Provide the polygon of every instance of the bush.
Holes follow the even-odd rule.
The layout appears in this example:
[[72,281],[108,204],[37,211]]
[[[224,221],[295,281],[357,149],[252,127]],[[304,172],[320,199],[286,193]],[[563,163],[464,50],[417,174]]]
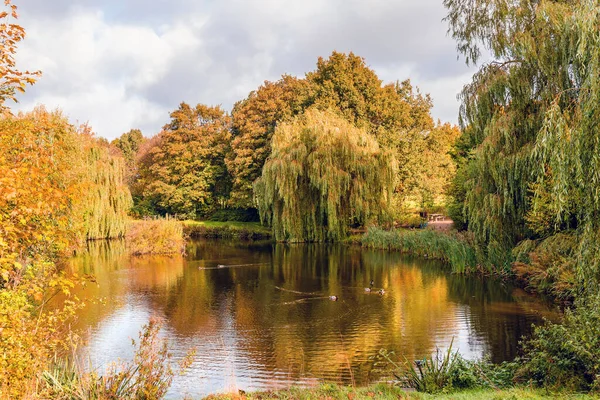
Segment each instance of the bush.
[[524,354],[522,366],[519,368],[517,378],[524,381],[530,381],[537,385],[552,388],[561,388],[587,391],[600,389],[600,299],[597,294],[592,298],[579,300],[576,310],[566,310],[563,322],[558,324],[548,322],[542,326],[536,327],[531,338],[524,343]]
[[246,209],[240,208],[227,208],[225,209],[220,209],[213,213],[209,218],[210,221],[215,221],[226,222],[230,221],[237,222],[260,222],[259,214],[257,209],[253,208]]
[[461,233],[446,233],[429,230],[396,230],[386,231],[372,226],[363,237],[361,241],[363,246],[369,248],[399,251],[405,253],[441,260],[449,263],[453,272],[462,273],[474,271],[479,265],[474,247],[471,243],[468,235]]
[[425,358],[411,362],[405,359],[404,364],[394,361],[393,354],[382,350],[379,355],[393,367],[392,373],[399,383],[415,389],[420,392],[430,393],[451,392],[457,390],[480,388],[495,388],[511,386],[513,375],[508,364],[495,365],[486,360],[476,361],[465,360],[458,352],[452,352],[452,343],[445,353],[437,349],[435,355],[430,358]]
[[127,247],[130,254],[136,255],[153,254],[164,254],[162,255],[182,253],[185,251],[185,241],[181,222],[167,218],[165,219],[139,220],[130,222],[128,232],[126,238]]
[[[104,375],[100,375],[95,371],[85,371],[74,362],[59,361],[49,370],[44,372],[42,378],[44,386],[42,396],[46,398],[78,400],[97,399],[160,399],[165,396],[175,374],[166,341],[158,338],[159,324],[152,318],[139,334],[139,345],[131,362],[118,365],[114,364],[110,366]],[[192,351],[180,362],[179,366],[182,371],[190,366],[194,352]]]
[[545,293],[560,299],[571,299],[575,297],[577,288],[576,273],[577,260],[576,256],[581,238],[577,234],[566,232],[568,233],[558,233],[541,241],[525,240],[519,243],[512,251],[515,261],[512,265],[516,277],[537,292]]
[[252,240],[268,239],[271,238],[271,230],[257,223],[225,222],[199,221],[183,221],[185,235],[194,238],[214,238],[229,239]]

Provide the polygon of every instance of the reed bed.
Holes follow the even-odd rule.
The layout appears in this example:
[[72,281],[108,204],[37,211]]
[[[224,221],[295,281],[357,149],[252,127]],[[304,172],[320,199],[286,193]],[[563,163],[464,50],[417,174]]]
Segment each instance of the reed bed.
[[393,230],[387,231],[373,226],[362,236],[361,243],[363,247],[378,249],[399,251],[403,253],[441,260],[449,264],[454,273],[467,273],[480,269],[475,249],[470,242],[469,238],[457,232],[440,232],[427,229],[419,230]]

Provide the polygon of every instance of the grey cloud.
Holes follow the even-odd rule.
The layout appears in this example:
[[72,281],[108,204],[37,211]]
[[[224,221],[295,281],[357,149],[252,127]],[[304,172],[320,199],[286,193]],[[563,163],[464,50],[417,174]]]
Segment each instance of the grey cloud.
[[[431,91],[435,102],[434,116],[456,123],[456,94],[471,70],[461,61],[456,61],[455,43],[446,35],[445,12],[440,0],[372,0],[368,2],[356,0],[301,0],[283,2],[278,0],[231,0],[209,1],[179,0],[111,0],[107,1],[95,0],[24,0],[19,5],[30,40],[22,45],[27,51],[27,62],[35,62],[37,53],[47,65],[43,79],[22,98],[24,108],[50,98],[76,119],[90,120],[102,127],[101,134],[112,138],[134,126],[143,128],[146,134],[157,132],[168,119],[168,113],[182,101],[191,103],[222,104],[226,110],[265,80],[273,80],[286,73],[301,76],[314,69],[318,56],[326,57],[334,50],[354,53],[364,57],[369,65],[386,81],[411,79],[423,87],[424,92]],[[80,35],[72,23],[85,15],[93,15],[94,33],[80,42],[79,46],[90,46],[99,54],[88,52],[95,65],[75,59],[79,49],[72,48]],[[46,31],[60,32],[63,27],[73,30],[73,37],[46,38]],[[138,32],[137,39],[117,35],[128,35]],[[144,57],[144,63],[136,61],[139,53]],[[85,70],[74,73],[78,67]]]

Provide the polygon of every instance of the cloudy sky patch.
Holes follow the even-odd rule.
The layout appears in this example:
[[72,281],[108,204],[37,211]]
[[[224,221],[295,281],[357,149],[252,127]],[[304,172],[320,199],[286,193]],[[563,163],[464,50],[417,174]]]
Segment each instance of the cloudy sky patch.
[[409,78],[425,93],[430,93],[434,100],[433,117],[456,123],[458,109],[457,94],[473,73],[456,55],[455,44],[446,34],[445,10],[440,0],[289,0],[128,0],[72,0],[15,0],[21,17],[19,23],[27,30],[27,39],[19,46],[18,61],[21,68],[42,70],[43,77],[21,97],[17,110],[28,110],[38,104],[61,109],[75,122],[89,122],[99,135],[111,139],[132,128],[140,128],[147,137],[156,134],[169,119],[168,114],[182,101],[222,106],[227,110],[266,80],[277,80],[283,73],[301,76],[315,68],[318,56],[326,57],[334,50],[360,54],[386,83]]

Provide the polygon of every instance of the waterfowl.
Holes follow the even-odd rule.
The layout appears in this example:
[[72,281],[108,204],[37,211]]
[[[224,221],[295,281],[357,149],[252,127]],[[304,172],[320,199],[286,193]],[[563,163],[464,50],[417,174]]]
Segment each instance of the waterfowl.
[[378,291],[378,292],[380,295],[384,295],[385,294],[385,290],[383,288]]
[[219,268],[225,268],[226,266],[222,264],[220,264],[216,267]]
[[371,288],[369,287],[367,287],[363,290],[365,290],[365,292],[371,292]]
[[338,296],[334,295],[330,295],[332,296],[329,296],[329,299],[332,301],[336,301],[338,300]]
[[370,287],[371,289],[374,285],[374,280],[370,280]]

